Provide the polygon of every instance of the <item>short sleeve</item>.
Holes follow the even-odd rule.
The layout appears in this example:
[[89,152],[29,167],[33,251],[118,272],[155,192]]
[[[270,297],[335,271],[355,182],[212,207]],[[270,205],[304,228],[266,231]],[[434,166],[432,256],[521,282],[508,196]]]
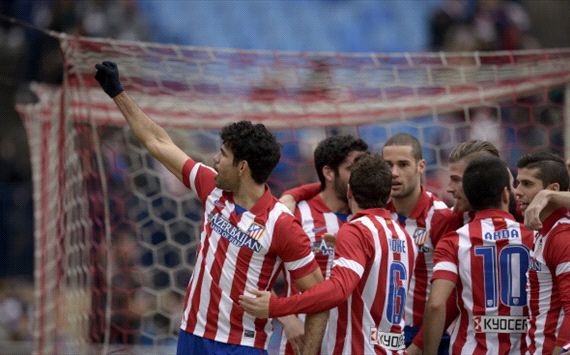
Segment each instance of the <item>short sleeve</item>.
[[315,260],[311,247],[310,239],[305,233],[299,223],[291,214],[284,213],[279,216],[275,224],[272,247],[274,251],[283,261],[286,270],[289,271],[293,279],[299,279],[309,274],[319,267]]
[[193,190],[198,196],[203,203],[215,187],[215,178],[217,174],[215,170],[201,163],[196,162],[189,158],[185,163],[182,170],[182,176],[184,185]]
[[431,222],[430,237],[435,247],[439,241],[445,234],[457,230],[457,220],[455,216],[452,211],[448,208],[442,208],[435,211]]
[[348,223],[342,226],[339,231],[338,234],[335,247],[335,253],[334,268],[338,267],[342,267],[350,269],[356,273],[361,279],[369,259],[371,258],[374,247],[371,243],[372,237],[368,238],[364,238],[364,235],[370,232],[366,229],[360,229],[356,224]]
[[457,283],[458,275],[457,242],[458,237],[456,232],[451,232],[442,237],[435,248],[434,255],[434,269],[432,279],[445,279]]

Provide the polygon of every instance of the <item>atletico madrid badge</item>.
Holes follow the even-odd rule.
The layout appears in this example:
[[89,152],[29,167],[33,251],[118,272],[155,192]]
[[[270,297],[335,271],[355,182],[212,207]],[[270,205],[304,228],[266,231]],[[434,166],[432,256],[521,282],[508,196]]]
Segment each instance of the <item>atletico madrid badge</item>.
[[425,243],[427,235],[426,230],[425,228],[416,228],[413,234],[413,238],[416,244],[416,245],[421,246]]

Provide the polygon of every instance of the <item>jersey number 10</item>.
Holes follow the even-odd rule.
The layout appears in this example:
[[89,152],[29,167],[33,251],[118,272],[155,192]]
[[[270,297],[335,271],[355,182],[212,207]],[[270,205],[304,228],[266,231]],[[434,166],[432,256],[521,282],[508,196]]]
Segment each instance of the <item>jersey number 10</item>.
[[502,248],[499,252],[497,257],[497,246],[483,246],[475,247],[475,255],[479,256],[483,258],[484,279],[485,303],[487,308],[498,307],[498,290],[500,287],[500,299],[502,304],[509,306],[523,306],[527,304],[526,275],[529,265],[529,249],[523,245],[509,245]]

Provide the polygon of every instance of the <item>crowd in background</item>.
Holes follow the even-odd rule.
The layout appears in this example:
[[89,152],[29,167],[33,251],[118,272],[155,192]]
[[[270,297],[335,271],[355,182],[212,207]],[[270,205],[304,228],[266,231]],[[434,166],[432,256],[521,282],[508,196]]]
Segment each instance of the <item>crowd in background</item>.
[[[33,298],[33,212],[30,165],[25,132],[14,108],[14,103],[34,100],[26,85],[32,81],[60,84],[62,73],[62,57],[56,40],[40,32],[4,21],[0,21],[0,84],[3,94],[0,99],[0,205],[0,341],[7,340],[18,341],[30,339],[30,326]],[[507,50],[537,48],[540,42],[531,35],[530,16],[519,1],[476,1],[442,0],[438,9],[426,21],[425,27],[429,29],[429,40],[425,50],[448,51]],[[0,13],[26,22],[40,28],[80,35],[132,40],[150,41],[160,37],[156,26],[150,27],[152,13],[141,11],[136,0],[110,1],[99,0],[79,1],[56,0],[50,1],[20,1],[0,0]],[[482,122],[489,119],[482,117]],[[385,49],[377,48],[379,52]]]

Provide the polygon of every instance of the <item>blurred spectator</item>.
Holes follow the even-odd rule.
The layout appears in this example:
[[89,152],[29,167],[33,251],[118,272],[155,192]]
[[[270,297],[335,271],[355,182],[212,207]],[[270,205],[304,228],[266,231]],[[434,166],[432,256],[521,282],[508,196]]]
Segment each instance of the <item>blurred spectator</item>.
[[507,50],[530,49],[539,47],[538,41],[530,35],[530,19],[526,10],[519,2],[511,0],[488,0],[473,2],[469,2],[465,0],[446,0],[430,19],[431,45],[431,50],[456,51],[497,50]]

